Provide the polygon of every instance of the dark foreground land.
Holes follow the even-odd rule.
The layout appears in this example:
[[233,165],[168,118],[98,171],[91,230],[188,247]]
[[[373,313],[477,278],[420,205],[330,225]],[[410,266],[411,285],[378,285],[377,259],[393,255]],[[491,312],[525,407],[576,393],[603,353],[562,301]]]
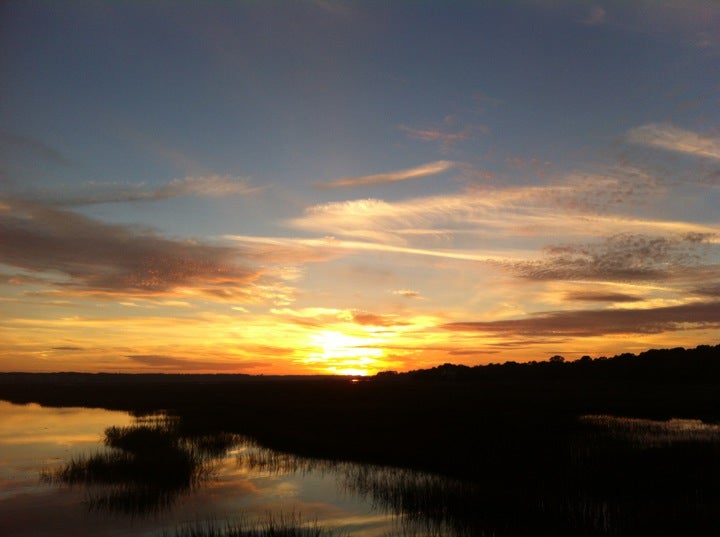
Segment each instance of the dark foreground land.
[[332,377],[286,378],[281,377],[77,374],[73,373],[39,374],[8,373],[0,375],[0,398],[17,403],[34,402],[50,406],[81,406],[130,411],[139,414],[161,411],[177,416],[181,434],[198,437],[222,432],[248,435],[269,447],[310,457],[365,462],[424,470],[456,478],[474,489],[452,500],[457,517],[491,535],[720,535],[720,432],[713,441],[690,436],[673,441],[648,441],[599,429],[581,417],[605,415],[663,420],[685,418],[720,424],[720,345],[690,349],[652,350],[637,356],[628,354],[606,359],[494,365],[472,368],[447,364],[433,369],[401,374],[387,373],[365,380]]

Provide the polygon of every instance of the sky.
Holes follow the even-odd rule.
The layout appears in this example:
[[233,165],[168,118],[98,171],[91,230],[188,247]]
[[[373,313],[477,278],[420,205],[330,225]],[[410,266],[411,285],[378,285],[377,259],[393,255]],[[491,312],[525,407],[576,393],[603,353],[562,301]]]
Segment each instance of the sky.
[[567,359],[720,343],[720,12],[716,0],[333,1],[321,0],[211,2],[69,1],[8,0],[0,8],[0,370],[284,374],[372,374],[385,370],[408,371],[446,363],[467,364],[542,361],[559,354]]

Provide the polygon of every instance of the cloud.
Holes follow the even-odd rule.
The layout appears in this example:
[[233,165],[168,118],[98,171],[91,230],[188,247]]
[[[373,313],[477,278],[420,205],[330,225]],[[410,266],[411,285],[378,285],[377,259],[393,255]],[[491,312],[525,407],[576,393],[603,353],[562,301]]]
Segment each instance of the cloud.
[[434,196],[391,202],[371,198],[329,203],[308,207],[303,216],[287,221],[291,227],[335,236],[340,235],[385,243],[402,245],[407,244],[409,239],[420,236],[439,236],[455,230],[443,230],[444,225],[468,227],[478,223],[477,218],[480,213],[491,210],[496,201],[492,193],[481,192],[477,195],[469,194]]
[[[555,206],[563,209],[586,213],[607,213],[629,207],[634,210],[639,206],[652,204],[666,194],[667,190],[662,180],[642,169],[627,165],[621,165],[590,172],[576,172],[566,175],[562,179],[538,188],[534,195],[538,200],[542,200],[549,206]],[[538,177],[547,174],[548,167],[544,165],[546,169],[538,168],[541,163],[529,161],[527,165]],[[517,165],[517,161],[513,160],[513,165]]]
[[522,262],[514,267],[522,277],[534,280],[592,280],[615,281],[658,280],[667,278],[686,268],[701,264],[703,255],[703,245],[715,237],[711,234],[700,234],[692,233],[674,237],[656,236],[624,233],[612,236],[596,243],[546,247],[548,258],[540,261]]
[[188,196],[201,197],[221,197],[239,195],[245,195],[257,192],[259,188],[249,186],[247,179],[229,176],[211,175],[199,177],[187,177],[173,180],[166,184],[157,188],[149,188],[141,184],[115,183],[98,183],[92,182],[85,185],[81,194],[74,194],[67,189],[59,192],[46,191],[32,196],[57,206],[77,206],[106,203],[134,202],[145,201],[156,201]]
[[442,152],[447,152],[451,149],[453,145],[471,138],[473,131],[478,131],[487,132],[487,128],[483,126],[466,127],[460,128],[457,123],[454,117],[450,116],[445,119],[443,126],[439,127],[419,128],[415,128],[404,125],[397,127],[409,137],[424,142],[429,142],[438,143]]
[[578,337],[602,336],[612,334],[655,334],[663,332],[681,331],[692,328],[720,328],[720,302],[712,301],[649,309],[618,309],[545,312],[522,319],[481,322],[456,322],[443,325],[445,329],[463,332],[477,332],[500,335],[530,336]]
[[[280,247],[280,251],[312,252],[306,258],[292,253],[292,261],[298,263],[323,261],[349,254],[365,252],[381,252],[424,256],[441,258],[483,262],[492,262],[509,261],[514,257],[510,254],[497,253],[486,251],[441,250],[435,249],[413,248],[369,242],[340,240],[333,237],[328,237],[321,239],[301,239],[266,237],[252,237],[233,235],[226,235],[224,238],[246,244],[260,244],[265,242],[269,245]],[[272,249],[261,248],[263,258],[273,259],[277,255],[279,261],[281,255],[272,253]],[[251,248],[249,257],[253,256]]]
[[225,362],[193,360],[163,355],[126,355],[125,357],[142,365],[165,370],[182,371],[235,371],[245,369],[251,369],[262,366],[266,366],[269,364],[262,362],[255,362],[237,361]]
[[648,124],[630,130],[625,138],[630,142],[677,152],[714,159],[720,159],[720,138],[700,135],[691,131],[684,130],[669,124]]
[[634,169],[612,169],[608,174],[574,174],[564,180],[542,186],[495,188],[485,187],[471,188],[462,193],[414,198],[391,202],[370,198],[327,203],[308,207],[302,215],[286,222],[291,227],[328,236],[341,236],[395,245],[409,245],[415,241],[434,241],[445,246],[452,245],[452,241],[464,235],[472,234],[486,241],[515,240],[528,237],[563,236],[597,236],[629,231],[640,233],[663,232],[712,232],[716,228],[693,223],[642,219],[635,216],[624,217],[618,214],[600,214],[610,208],[628,205],[634,209],[636,205],[650,202],[663,193],[653,177]]
[[395,315],[386,315],[374,314],[365,312],[356,311],[352,313],[352,320],[356,323],[361,325],[370,326],[384,327],[397,326],[407,324],[398,320]]
[[394,290],[392,294],[398,295],[405,298],[412,299],[421,299],[422,295],[417,291],[406,289]]
[[713,283],[702,285],[693,291],[700,295],[720,298],[720,282],[716,283]]
[[7,199],[0,203],[0,234],[3,242],[0,251],[0,263],[36,273],[63,274],[63,279],[48,276],[47,282],[58,288],[80,292],[134,295],[162,295],[188,287],[209,297],[219,292],[228,293],[236,298],[250,292],[251,284],[259,277],[259,273],[238,264],[240,252],[235,248],[165,238],[156,234],[128,226],[108,224],[67,211],[36,204]]
[[207,196],[222,196],[244,194],[255,192],[259,189],[248,187],[247,179],[229,176],[211,175],[212,176],[194,177],[188,177],[181,179],[174,179],[167,185],[153,192],[153,196],[158,199],[163,199],[173,197],[192,195]]
[[348,309],[340,309],[312,307],[298,309],[284,308],[278,308],[270,310],[274,315],[283,317],[287,321],[293,324],[309,327],[326,327],[338,324],[348,325],[352,324],[371,327],[397,327],[409,325],[406,321],[401,320],[396,314],[378,314],[360,310]]
[[461,131],[453,133],[447,132],[437,129],[416,129],[401,125],[399,128],[406,133],[409,137],[424,141],[438,141],[446,145],[450,145],[456,142],[464,140],[469,137],[469,129],[465,129]]
[[330,261],[345,254],[347,249],[342,247],[337,241],[331,238],[321,239],[298,239],[278,237],[244,236],[240,235],[225,235],[223,238],[243,244],[243,250],[247,258],[261,260],[267,263],[273,263],[287,265],[295,265]]
[[457,163],[442,160],[429,163],[412,168],[387,173],[356,177],[346,177],[327,182],[316,183],[315,186],[321,188],[340,188],[389,183],[409,180],[418,179],[445,172],[452,168]]
[[637,302],[642,301],[642,298],[636,296],[623,293],[618,293],[598,291],[574,291],[565,294],[564,299],[568,301],[595,302],[611,302],[615,303],[626,302]]

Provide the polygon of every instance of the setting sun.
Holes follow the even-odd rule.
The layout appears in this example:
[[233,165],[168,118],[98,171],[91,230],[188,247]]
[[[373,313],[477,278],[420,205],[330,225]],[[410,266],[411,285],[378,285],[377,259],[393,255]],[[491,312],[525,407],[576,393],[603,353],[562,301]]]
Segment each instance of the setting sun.
[[317,350],[309,355],[305,363],[312,364],[327,373],[344,375],[363,376],[375,373],[384,368],[384,362],[380,359],[384,358],[384,351],[376,346],[381,341],[367,337],[352,336],[340,332],[324,330],[310,335],[311,345]]

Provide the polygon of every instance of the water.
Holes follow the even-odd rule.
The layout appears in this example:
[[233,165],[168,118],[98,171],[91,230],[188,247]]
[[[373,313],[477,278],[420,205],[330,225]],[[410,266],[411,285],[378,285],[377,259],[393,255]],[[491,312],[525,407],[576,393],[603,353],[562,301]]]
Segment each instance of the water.
[[[500,445],[515,441],[527,449],[520,459],[515,451],[486,449],[484,456],[471,461],[481,477],[464,481],[406,469],[305,458],[260,447],[249,438],[225,432],[190,434],[182,421],[162,415],[134,417],[126,413],[84,408],[46,408],[35,405],[20,406],[0,401],[0,534],[10,536],[62,536],[67,535],[175,537],[179,531],[212,525],[222,530],[228,522],[250,530],[280,521],[287,526],[316,526],[336,537],[518,537],[523,536],[720,535],[720,426],[689,419],[664,421],[606,416],[583,416],[571,430],[501,438]],[[484,430],[486,441],[498,440],[497,430]]]
[[167,501],[144,500],[137,502],[132,496],[142,489],[132,484],[111,485],[79,479],[72,483],[63,481],[59,473],[73,460],[81,465],[89,460],[99,460],[123,451],[103,445],[107,427],[137,429],[138,420],[125,413],[83,408],[45,408],[35,405],[20,406],[0,401],[0,533],[7,536],[80,535],[113,536],[147,536],[173,532],[180,525],[206,521],[265,520],[269,515],[301,517],[309,522],[317,520],[319,526],[370,537],[388,534],[393,531],[395,517],[373,508],[370,500],[354,495],[341,485],[346,465],[305,461],[263,449],[240,437],[222,439],[220,449],[215,445],[201,453],[202,474],[185,488],[182,477],[168,484],[162,476],[154,481]]

